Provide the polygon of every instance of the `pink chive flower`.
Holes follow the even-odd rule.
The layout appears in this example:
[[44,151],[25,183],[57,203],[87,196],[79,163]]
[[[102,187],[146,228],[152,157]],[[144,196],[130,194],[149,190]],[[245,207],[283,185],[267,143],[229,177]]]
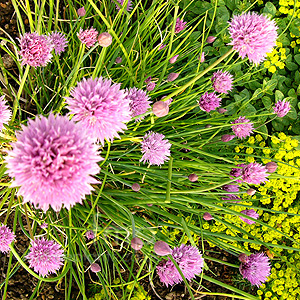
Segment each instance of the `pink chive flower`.
[[134,237],[131,241],[131,246],[134,250],[138,251],[142,249],[143,245],[143,241],[139,238],[138,237]]
[[213,75],[211,79],[214,90],[219,93],[227,93],[232,90],[232,87],[233,77],[230,73],[226,71],[218,70],[217,72],[213,73]]
[[20,43],[20,49],[19,53],[22,60],[21,65],[28,65],[36,68],[37,67],[45,66],[51,61],[52,55],[51,51],[53,50],[53,46],[50,41],[48,37],[44,35],[39,35],[36,33],[26,33],[19,39]]
[[156,86],[155,82],[149,82],[146,87],[147,91],[151,91],[154,90],[155,86]]
[[232,193],[237,192],[239,192],[239,187],[238,185],[226,184],[227,185],[223,185],[222,188],[224,191],[227,191]]
[[[163,102],[165,102],[169,105],[172,103],[173,99],[171,98],[170,98],[165,101]],[[160,99],[162,100],[168,96],[164,96]]]
[[137,192],[140,191],[141,188],[139,184],[137,183],[133,183],[131,187],[133,191]]
[[171,82],[177,79],[179,75],[179,73],[170,73],[167,78],[167,81]]
[[[119,10],[120,10],[120,6],[121,6],[121,7],[125,4],[126,0],[116,0],[120,5],[117,5],[116,3],[116,9]],[[128,12],[132,10],[132,1],[130,0],[128,0],[126,9]]]
[[183,21],[185,20],[181,20],[180,18],[177,18],[175,28],[175,34],[178,34],[179,33],[186,28],[186,25],[188,23]]
[[59,55],[63,52],[64,52],[66,47],[67,47],[68,42],[64,34],[60,32],[53,32],[49,35],[49,39],[54,48],[55,52],[55,54]]
[[[232,130],[237,137],[241,139],[248,137],[253,131],[253,123],[249,121],[251,120],[245,118],[245,117],[240,116],[240,117],[233,121],[231,124],[237,124],[231,126]],[[243,124],[238,124],[241,123]]]
[[232,135],[226,134],[222,136],[221,139],[222,142],[228,142],[235,138],[235,135]]
[[221,198],[221,199],[229,202],[238,202],[242,199],[240,197],[234,194],[226,194],[228,195],[224,195],[226,196]]
[[234,16],[229,23],[229,28],[228,28],[232,41],[229,45],[232,45],[234,50],[238,52],[240,57],[244,59],[248,55],[249,60],[255,64],[258,64],[265,59],[267,53],[271,52],[273,47],[276,45],[277,33],[278,28],[273,20],[270,20],[267,16],[260,15],[255,12],[249,12],[238,16]]
[[80,122],[87,130],[90,135],[100,141],[103,146],[105,139],[113,141],[114,137],[120,138],[118,132],[122,132],[127,129],[126,122],[130,121],[131,117],[130,106],[129,107],[130,100],[126,95],[125,91],[120,89],[120,84],[112,84],[112,81],[101,77],[99,78],[92,78],[84,79],[80,82],[70,92],[71,97],[66,97],[66,101],[70,114],[74,114],[73,120]]
[[149,83],[152,79],[152,77],[150,76],[146,78],[144,82],[147,83]]
[[63,264],[63,255],[64,251],[59,244],[52,240],[47,240],[44,238],[39,239],[35,239],[31,242],[31,246],[29,254],[25,257],[29,260],[29,267],[35,269],[33,270],[43,277],[47,276],[52,273],[56,273],[56,271],[60,269]]
[[206,92],[207,93],[203,94],[199,100],[198,104],[199,104],[201,110],[208,112],[209,112],[216,109],[216,108],[220,107],[222,99],[217,96],[214,92],[210,93]]
[[291,107],[289,102],[285,100],[278,100],[273,108],[274,113],[277,114],[278,117],[283,117],[290,111]]
[[91,271],[95,273],[97,273],[101,271],[101,269],[100,265],[96,263],[92,263],[90,267]]
[[[204,265],[204,260],[197,247],[182,244],[182,245],[173,249],[171,254],[181,270],[185,278],[190,281],[197,275],[201,273]],[[173,262],[169,259],[167,260],[163,260],[158,264],[156,268],[161,282],[167,286],[177,284],[183,281],[181,276]]]
[[10,251],[10,249],[9,245],[14,241],[15,237],[15,235],[11,229],[6,225],[4,225],[2,224],[0,228],[0,252],[6,253]]
[[203,214],[203,219],[207,221],[213,220],[214,219],[210,213],[206,212]]
[[198,175],[194,173],[193,173],[189,175],[188,178],[190,182],[194,182],[198,181]]
[[259,184],[268,181],[267,177],[269,176],[268,171],[266,167],[258,163],[254,162],[244,166],[242,170],[242,180],[249,184]]
[[[232,168],[232,170],[230,172],[231,178],[240,177],[242,175],[242,171],[243,167],[247,166],[244,164],[238,164],[237,167],[239,168]],[[242,180],[237,179],[236,181],[239,183],[242,183]]]
[[[131,117],[135,117],[140,115],[146,113],[149,108],[151,108],[151,105],[150,107],[151,102],[150,98],[145,91],[142,90],[135,87],[133,88],[126,89],[126,98],[129,103],[131,113]],[[136,122],[141,121],[146,117],[144,116],[140,116],[139,118],[134,121]]]
[[19,194],[23,196],[23,202],[30,202],[37,208],[39,208],[46,212],[50,206],[57,212],[61,209],[63,205],[68,209],[77,203],[81,203],[86,194],[90,194],[93,189],[91,185],[99,182],[96,179],[90,176],[99,173],[100,169],[97,163],[102,159],[99,155],[98,148],[87,136],[87,132],[83,128],[81,124],[76,124],[66,116],[55,116],[51,113],[48,118],[42,116],[33,120],[29,120],[27,126],[22,125],[22,131],[17,132],[16,136],[17,141],[12,144],[13,149],[9,151],[5,159],[10,177],[14,178],[11,187],[20,187]]
[[180,56],[178,55],[177,55],[173,56],[173,57],[169,59],[169,62],[172,64],[176,62],[178,57]]
[[[251,209],[249,210],[245,210],[241,211],[241,213],[247,216],[251,217],[255,219],[258,219],[259,217],[259,215],[255,210]],[[240,216],[240,219],[246,223],[250,225],[255,224],[255,223],[256,222],[251,220]]]
[[162,134],[161,134],[153,132],[149,132],[143,137],[143,141],[141,143],[142,153],[143,155],[140,161],[145,163],[147,162],[151,165],[160,165],[169,160],[169,156],[171,155],[170,151],[171,145],[167,139],[163,139],[166,137]]
[[271,267],[270,262],[268,256],[263,253],[254,253],[256,254],[251,254],[248,258],[247,262],[243,263],[240,265],[239,270],[242,275],[245,279],[249,280],[252,285],[256,285],[258,287],[262,285],[267,279],[270,275],[271,271]]
[[5,99],[4,101],[5,95],[4,95],[0,97],[0,130],[1,132],[4,127],[3,125],[8,123],[11,117],[12,113],[5,101]]
[[166,242],[162,241],[157,241],[154,245],[154,251],[157,255],[161,256],[165,256],[167,255],[172,254],[172,250],[168,244]]
[[274,173],[276,170],[278,166],[277,163],[273,162],[269,162],[265,165],[266,167],[268,172],[270,173]]
[[85,16],[86,12],[85,8],[83,7],[82,7],[78,9],[77,12],[78,16],[82,17]]
[[95,234],[94,231],[90,230],[86,232],[85,235],[87,239],[91,240],[95,238]]
[[112,37],[108,32],[104,32],[100,34],[99,34],[98,38],[98,42],[101,47],[107,47],[111,45],[112,43]]
[[169,106],[167,102],[168,101],[158,101],[153,104],[152,111],[154,114],[154,115],[158,117],[162,117],[166,116],[169,112]]
[[116,64],[118,64],[122,63],[122,58],[121,57],[117,57],[115,61]]
[[81,42],[81,43],[86,45],[87,48],[89,48],[93,46],[97,41],[98,31],[92,27],[89,29],[83,30],[81,27],[79,31],[77,34],[78,38]]

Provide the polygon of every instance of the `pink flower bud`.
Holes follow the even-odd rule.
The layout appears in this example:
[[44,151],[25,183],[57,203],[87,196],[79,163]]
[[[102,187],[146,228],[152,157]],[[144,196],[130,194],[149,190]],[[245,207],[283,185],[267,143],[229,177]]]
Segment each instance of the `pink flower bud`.
[[94,263],[92,264],[91,264],[90,268],[92,272],[97,273],[101,271],[101,267],[98,265],[100,264]]
[[180,55],[177,55],[173,56],[173,57],[169,59],[169,61],[171,64],[175,63],[177,59],[179,56]]
[[131,246],[133,249],[138,251],[139,250],[143,247],[143,242],[140,238],[136,237],[134,237],[131,241]]
[[163,117],[167,115],[169,111],[169,107],[167,103],[163,101],[159,101],[155,103],[154,102],[152,109],[153,112],[155,116],[159,117]]
[[270,173],[274,173],[275,172],[277,168],[277,164],[274,162],[269,162],[264,166],[266,167],[268,172]]
[[252,188],[251,188],[247,190],[246,193],[251,196],[253,196],[256,192],[256,190]]
[[151,91],[154,90],[154,89],[156,85],[154,82],[149,82],[146,87],[147,91]]
[[133,183],[132,186],[132,190],[136,192],[138,192],[140,189],[140,185],[137,183]]
[[205,54],[203,51],[200,58],[200,62],[203,63],[205,60]]
[[152,206],[154,205],[152,204],[147,204],[147,206],[151,207]]
[[[173,100],[174,99],[170,98],[165,101],[163,101],[169,105],[172,103]],[[167,96],[164,96],[160,99],[162,100]]]
[[222,114],[228,111],[226,110],[228,109],[220,108],[219,108],[218,111],[221,115]]
[[116,63],[117,64],[123,63],[122,62],[122,58],[121,57],[117,57],[115,61]]
[[107,47],[111,45],[112,43],[112,37],[109,33],[105,32],[101,33],[98,37],[98,41],[99,45],[103,47]]
[[95,235],[93,231],[91,230],[90,230],[86,232],[85,235],[87,239],[94,239],[95,237]]
[[247,263],[249,260],[249,256],[248,258],[247,254],[243,253],[241,253],[238,258],[240,262],[245,263]]
[[78,9],[77,12],[78,16],[82,17],[85,16],[86,12],[85,8],[83,7],[82,7]]
[[149,83],[152,79],[152,77],[150,76],[145,79],[145,83]]
[[172,254],[172,250],[169,245],[165,242],[161,241],[159,241],[154,244],[154,250],[156,254],[160,256],[163,256],[167,255]]
[[196,182],[198,180],[198,176],[197,175],[193,173],[194,174],[190,174],[188,177],[188,179],[192,182]]
[[208,36],[207,40],[205,41],[208,43],[213,43],[216,39],[216,37],[212,36]]
[[179,73],[170,73],[168,76],[167,81],[171,82],[177,79],[179,75]]
[[210,213],[206,212],[203,214],[203,219],[207,221],[209,221],[213,219],[212,215]]
[[235,138],[235,135],[232,135],[226,134],[222,136],[221,139],[222,142],[226,142],[230,141]]

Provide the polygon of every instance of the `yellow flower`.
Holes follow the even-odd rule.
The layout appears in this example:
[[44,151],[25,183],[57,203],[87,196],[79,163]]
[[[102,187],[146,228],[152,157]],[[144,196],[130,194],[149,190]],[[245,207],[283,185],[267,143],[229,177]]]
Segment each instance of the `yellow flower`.
[[277,69],[276,68],[273,64],[272,66],[268,68],[269,72],[274,73],[275,73]]
[[237,145],[235,148],[235,152],[238,153],[240,152],[240,149]]
[[296,148],[297,147],[299,143],[298,144],[298,140],[294,139],[291,141],[291,145]]
[[252,147],[250,147],[246,149],[246,153],[248,154],[252,154],[254,151]]
[[250,144],[254,144],[255,142],[255,138],[252,136],[250,136],[248,140],[249,145]]
[[267,59],[264,63],[264,67],[267,68],[269,68],[271,64],[272,63],[268,60]]
[[295,48],[296,46],[296,42],[294,41],[292,41],[290,45],[291,45],[292,48]]

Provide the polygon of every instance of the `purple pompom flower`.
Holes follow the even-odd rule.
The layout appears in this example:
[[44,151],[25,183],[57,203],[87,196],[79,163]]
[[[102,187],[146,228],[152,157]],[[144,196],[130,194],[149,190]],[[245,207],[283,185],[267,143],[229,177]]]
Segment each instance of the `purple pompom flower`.
[[175,28],[175,34],[178,34],[179,33],[186,28],[186,25],[188,23],[183,21],[185,20],[181,20],[180,18],[177,18]]
[[63,250],[59,244],[52,240],[47,240],[44,238],[39,239],[34,239],[31,243],[32,246],[29,253],[26,257],[29,261],[29,267],[34,269],[40,276],[44,277],[52,273],[56,273],[60,268],[63,264]]
[[152,77],[150,76],[146,78],[144,82],[147,83],[149,83],[152,79]]
[[4,95],[0,97],[0,130],[1,132],[4,126],[4,124],[8,124],[8,123],[10,119],[12,114],[11,109],[10,111],[8,104],[7,106],[5,99],[4,101],[5,96]]
[[95,234],[94,231],[90,230],[88,230],[85,234],[86,238],[90,240],[94,239],[95,238]]
[[[134,88],[126,89],[126,98],[129,103],[131,113],[131,117],[135,117],[142,114],[146,113],[149,108],[151,108],[150,104],[151,104],[150,98],[145,91],[142,90],[135,87]],[[140,121],[146,117],[142,116],[135,120],[135,122]]]
[[86,12],[86,11],[84,7],[82,7],[78,9],[77,12],[78,16],[81,17],[85,16]]
[[55,116],[51,113],[48,118],[43,117],[28,121],[28,127],[22,125],[22,130],[16,134],[17,142],[12,144],[13,149],[9,151],[5,159],[10,177],[14,178],[11,187],[20,187],[18,194],[23,196],[23,201],[33,203],[35,207],[47,211],[50,205],[55,211],[59,211],[63,205],[68,209],[77,203],[81,203],[86,194],[90,194],[93,189],[91,185],[99,182],[90,175],[96,175],[100,169],[97,163],[101,158],[98,153],[98,147],[92,143],[87,136],[87,132],[83,129],[81,124],[76,124],[65,116]]
[[[190,281],[197,275],[201,273],[204,265],[204,261],[197,247],[182,244],[180,247],[176,247],[172,250],[172,254],[171,254],[181,270],[185,278]],[[161,282],[167,286],[177,284],[183,281],[181,276],[173,262],[169,259],[167,260],[163,260],[158,264],[156,268]]]
[[59,55],[63,52],[64,52],[66,47],[67,47],[68,42],[64,34],[60,32],[53,32],[49,35],[49,39],[54,48],[55,52],[55,54]]
[[[253,131],[253,123],[249,121],[251,120],[245,118],[245,117],[240,116],[240,117],[233,121],[232,124],[236,124],[237,125],[232,125],[231,127],[234,133],[238,138],[242,139],[248,137]],[[241,123],[243,124],[238,124]]]
[[[120,10],[120,7],[121,6],[122,7],[126,1],[127,0],[116,0],[120,5],[119,7],[119,5],[116,4],[116,9],[119,10]],[[132,10],[132,1],[130,0],[128,0],[126,9],[128,12]]]
[[166,137],[162,134],[161,134],[153,132],[149,132],[143,137],[143,141],[141,143],[142,151],[143,155],[140,161],[144,162],[144,163],[148,162],[151,165],[160,165],[169,160],[171,144],[167,139],[163,139]]
[[90,135],[100,141],[103,146],[105,139],[113,141],[114,137],[119,137],[118,131],[122,132],[127,129],[126,122],[130,121],[131,115],[129,103],[130,101],[126,95],[125,91],[120,89],[120,84],[112,84],[112,81],[101,77],[93,79],[93,78],[84,79],[80,82],[70,92],[71,97],[66,97],[66,101],[71,114],[74,114],[73,120],[81,122]]
[[81,43],[86,45],[87,48],[94,46],[94,45],[97,41],[98,32],[95,28],[91,27],[90,29],[83,30],[81,27],[79,31],[77,34],[78,38],[81,42]]
[[10,228],[6,225],[1,225],[0,230],[0,252],[2,252],[6,253],[10,251],[10,249],[9,245],[14,241],[15,237],[15,235]]
[[268,181],[267,177],[269,176],[268,171],[266,167],[258,163],[254,162],[255,163],[251,163],[243,167],[242,172],[242,180],[249,184],[259,184]]
[[232,90],[232,87],[233,77],[230,73],[226,71],[218,70],[217,72],[213,73],[213,75],[211,79],[214,90],[219,93],[227,93]]
[[267,17],[258,14],[254,12],[250,12],[233,17],[229,24],[230,25],[228,29],[231,35],[232,41],[229,45],[233,45],[233,49],[236,50],[241,58],[245,58],[247,56],[252,63],[258,64],[265,59],[267,53],[271,52],[273,47],[276,45],[277,33],[278,28],[273,20],[271,20]]
[[223,185],[222,188],[224,191],[227,191],[232,193],[237,192],[239,192],[239,186],[237,185],[225,184],[227,185]]
[[290,111],[291,107],[289,102],[284,100],[278,100],[273,108],[274,113],[276,113],[278,117],[283,117]]
[[201,110],[208,112],[209,112],[216,109],[216,108],[220,107],[222,99],[217,96],[214,92],[210,93],[206,92],[207,93],[203,94],[199,100],[198,104],[199,104]]
[[[241,213],[246,215],[255,219],[258,219],[259,217],[259,215],[255,210],[251,209],[249,210],[245,210],[241,211]],[[256,222],[251,220],[240,216],[240,219],[246,223],[250,225],[255,224],[255,223]]]
[[250,255],[247,262],[240,265],[239,270],[242,275],[245,279],[249,280],[252,285],[256,285],[258,287],[262,285],[267,279],[270,275],[271,268],[270,263],[268,256],[263,253],[256,253]]
[[[232,168],[231,172],[230,170],[230,174],[234,179],[234,177],[238,177],[242,176],[242,168],[247,165],[243,164],[239,164],[236,166],[240,168]],[[242,180],[237,179],[236,181],[239,183],[242,183]]]
[[53,50],[53,46],[50,41],[48,37],[44,35],[39,35],[36,33],[26,33],[19,39],[20,43],[20,49],[21,49],[19,53],[21,56],[22,61],[21,65],[28,65],[34,67],[38,67],[45,66],[51,61],[52,55],[51,51]]

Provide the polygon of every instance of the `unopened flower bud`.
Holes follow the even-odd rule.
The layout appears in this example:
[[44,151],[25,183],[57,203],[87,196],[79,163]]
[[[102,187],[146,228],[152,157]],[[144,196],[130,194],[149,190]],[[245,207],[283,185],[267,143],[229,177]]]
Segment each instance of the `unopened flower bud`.
[[140,238],[136,237],[134,237],[131,241],[131,246],[133,249],[138,251],[139,250],[143,247],[143,242]]
[[152,207],[154,205],[152,204],[147,204],[148,207]]
[[240,262],[245,263],[247,263],[249,260],[249,256],[248,258],[247,254],[243,253],[241,253],[238,258]]
[[101,271],[101,267],[98,265],[100,264],[94,263],[92,264],[91,264],[90,268],[92,272],[97,273]]
[[162,241],[159,241],[154,244],[154,250],[157,255],[162,256],[168,255],[172,253],[172,249],[170,247],[167,243]]
[[206,212],[203,214],[203,219],[207,221],[209,221],[213,219],[212,215],[210,213]]
[[152,77],[150,76],[145,79],[145,83],[149,83],[152,79]]
[[204,128],[211,128],[213,126],[209,124],[208,124],[204,126],[206,127]]
[[226,134],[222,136],[221,139],[222,142],[226,142],[230,141],[235,138],[235,135],[232,135]]
[[87,239],[94,239],[95,237],[95,235],[93,231],[91,230],[90,230],[86,232],[85,235]]
[[121,57],[117,57],[115,61],[116,63],[117,64],[123,63],[122,62],[122,58]]
[[101,33],[98,37],[98,41],[99,45],[103,47],[107,47],[111,45],[112,43],[112,37],[109,33],[105,32]]
[[179,75],[179,73],[170,73],[168,76],[167,81],[171,82],[177,79]]
[[193,173],[194,174],[190,174],[188,177],[188,179],[192,182],[196,182],[198,180],[198,176],[197,175]]
[[216,39],[216,37],[212,36],[208,36],[207,40],[205,41],[208,43],[213,43]]
[[169,59],[169,61],[171,64],[175,63],[177,59],[179,56],[180,55],[177,55],[173,56],[173,57]]
[[156,85],[154,82],[149,82],[146,87],[147,91],[151,91],[154,90],[154,89]]
[[[165,101],[163,101],[169,105],[170,105],[173,100],[174,99],[170,98]],[[160,99],[162,100],[167,96],[164,96]]]
[[222,114],[228,111],[226,110],[228,109],[220,108],[219,108],[218,111],[221,115]]
[[264,166],[266,167],[268,172],[270,173],[274,173],[275,172],[277,168],[277,164],[274,162],[269,162]]
[[253,196],[256,192],[256,190],[252,188],[251,188],[247,190],[246,193],[251,196]]
[[200,61],[202,64],[205,60],[205,54],[203,51],[200,57]]
[[85,8],[83,7],[82,7],[78,9],[77,12],[78,16],[82,17],[85,16],[86,12]]
[[138,192],[140,189],[140,185],[137,183],[133,183],[132,186],[132,190],[136,192]]
[[152,109],[153,112],[155,116],[159,117],[163,117],[167,115],[169,111],[169,107],[167,103],[163,101],[159,101],[155,103],[154,102]]

